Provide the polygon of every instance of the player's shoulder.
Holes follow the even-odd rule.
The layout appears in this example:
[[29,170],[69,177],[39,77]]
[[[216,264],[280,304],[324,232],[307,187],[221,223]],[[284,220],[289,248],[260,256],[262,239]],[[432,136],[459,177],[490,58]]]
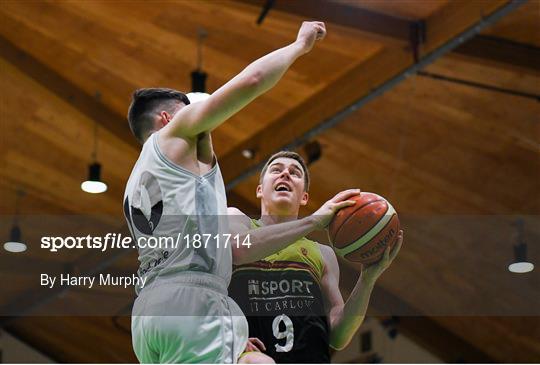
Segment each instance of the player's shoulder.
[[229,217],[229,222],[235,226],[241,225],[239,226],[245,227],[245,229],[250,229],[252,226],[252,222],[250,218],[244,213],[239,209],[235,207],[227,207],[227,214]]
[[328,265],[333,266],[337,265],[338,263],[336,255],[332,247],[328,245],[318,243],[319,250],[320,250],[323,263],[324,267],[328,267]]
[[311,245],[312,247],[320,252],[324,260],[324,257],[329,255],[333,255],[335,256],[333,249],[329,246],[325,244],[322,244],[316,241],[304,237],[302,241],[305,244]]
[[315,242],[317,245],[320,251],[323,256],[323,258],[328,257],[335,257],[335,253],[333,249],[330,246],[316,242]]
[[229,215],[233,215],[246,216],[241,210],[235,207],[227,207],[227,214]]

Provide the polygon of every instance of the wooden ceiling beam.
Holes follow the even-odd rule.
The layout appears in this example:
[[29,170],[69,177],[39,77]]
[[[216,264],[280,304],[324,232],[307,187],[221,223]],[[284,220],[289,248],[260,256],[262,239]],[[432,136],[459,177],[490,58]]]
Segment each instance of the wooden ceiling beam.
[[[360,62],[354,67],[344,72],[330,84],[274,121],[220,158],[222,168],[229,190],[242,180],[256,172],[265,159],[278,150],[307,139],[340,122],[357,108],[405,79],[407,72],[412,72],[428,64],[452,49],[461,40],[479,30],[521,4],[523,1],[496,0],[491,2],[451,2],[426,20],[427,28],[427,43],[422,46],[422,57],[418,63],[413,64],[412,55],[400,49],[384,48],[365,62]],[[241,155],[244,150],[255,151],[255,158],[248,160]]]
[[[360,62],[354,67],[345,71],[333,82],[329,84],[301,103],[296,107],[291,109],[243,142],[231,149],[229,153],[220,157],[220,162],[225,181],[229,183],[233,180],[247,171],[254,172],[258,171],[258,166],[262,163],[274,152],[286,146],[292,141],[298,140],[308,132],[343,109],[369,93],[389,78],[395,75],[412,63],[412,57],[402,50],[390,49],[385,49],[379,51],[377,55],[364,62]],[[254,158],[249,160],[243,157],[242,150],[254,150]]]
[[[352,6],[344,2],[332,2],[324,0],[299,0],[289,1],[278,0],[273,2],[270,11],[275,10],[291,14],[302,17],[307,20],[320,20],[353,29],[360,32],[367,37],[376,39],[386,44],[399,44],[403,45],[409,42],[414,21],[404,18],[385,14],[356,6]],[[241,2],[260,7],[262,12],[267,0],[237,0]],[[268,16],[272,16],[270,12]]]
[[3,36],[0,34],[0,56],[59,97],[74,107],[117,137],[130,145],[135,149],[139,150],[140,146],[134,138],[126,138],[126,136],[131,136],[131,132],[125,119],[121,118],[102,104],[99,100],[99,95],[92,96],[86,93],[76,85],[29,54],[23,51]]
[[452,54],[466,57],[475,61],[491,64],[497,64],[512,68],[516,68],[526,72],[530,72],[540,74],[540,48],[530,45],[520,43],[498,37],[483,35],[478,35],[454,50]]

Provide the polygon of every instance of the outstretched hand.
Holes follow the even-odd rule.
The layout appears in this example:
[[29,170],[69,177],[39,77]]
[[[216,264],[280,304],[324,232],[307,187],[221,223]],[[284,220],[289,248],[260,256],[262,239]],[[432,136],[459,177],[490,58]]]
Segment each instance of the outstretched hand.
[[327,227],[330,223],[334,216],[337,211],[343,208],[351,206],[357,203],[353,200],[347,200],[360,194],[360,189],[349,189],[336,194],[333,198],[329,200],[320,207],[312,216],[316,218],[318,227],[322,229]]
[[403,232],[401,229],[398,234],[397,242],[391,251],[390,246],[385,249],[383,256],[380,261],[377,262],[368,266],[363,267],[361,276],[362,280],[366,280],[374,283],[383,272],[388,268],[399,252],[401,248],[403,241]]
[[301,45],[302,48],[305,53],[309,52],[313,47],[315,42],[324,38],[326,34],[326,30],[324,22],[315,21],[307,22],[309,21],[304,21],[301,26],[300,30],[299,30],[296,42]]

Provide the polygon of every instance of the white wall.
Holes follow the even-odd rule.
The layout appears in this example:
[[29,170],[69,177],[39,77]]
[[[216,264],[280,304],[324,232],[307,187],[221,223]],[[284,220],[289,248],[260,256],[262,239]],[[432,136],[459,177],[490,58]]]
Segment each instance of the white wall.
[[[387,335],[387,331],[382,325],[379,320],[372,318],[367,318],[349,345],[343,350],[335,353],[332,359],[332,363],[346,363],[356,361],[361,357],[366,358],[371,354],[376,353],[381,357],[383,363],[442,363],[443,361],[400,333],[393,340]],[[372,350],[368,353],[361,353],[361,334],[367,331],[371,331]]]

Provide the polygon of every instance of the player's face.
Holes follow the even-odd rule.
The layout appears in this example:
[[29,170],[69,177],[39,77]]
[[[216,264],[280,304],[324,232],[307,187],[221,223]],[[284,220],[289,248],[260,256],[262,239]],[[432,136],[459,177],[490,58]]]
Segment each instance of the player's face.
[[274,160],[268,167],[261,184],[257,189],[257,197],[263,199],[266,204],[271,204],[279,206],[281,208],[297,209],[301,205],[307,205],[308,195],[304,190],[304,172],[299,162],[293,159],[281,157]]

